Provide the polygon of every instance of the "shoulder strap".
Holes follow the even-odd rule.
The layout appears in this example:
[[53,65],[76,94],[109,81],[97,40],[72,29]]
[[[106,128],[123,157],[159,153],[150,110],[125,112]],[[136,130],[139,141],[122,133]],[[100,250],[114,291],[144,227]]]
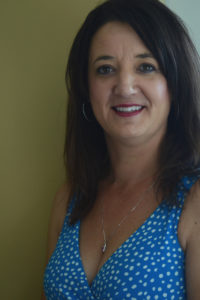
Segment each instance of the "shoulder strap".
[[181,183],[185,190],[185,192],[189,192],[189,191],[193,185],[197,182],[200,177],[200,172],[199,174],[190,176],[183,176],[181,180]]
[[177,193],[177,199],[180,206],[181,207],[183,206],[184,202],[184,201],[192,186],[197,182],[200,177],[200,173],[196,175],[184,176],[183,176],[178,186]]

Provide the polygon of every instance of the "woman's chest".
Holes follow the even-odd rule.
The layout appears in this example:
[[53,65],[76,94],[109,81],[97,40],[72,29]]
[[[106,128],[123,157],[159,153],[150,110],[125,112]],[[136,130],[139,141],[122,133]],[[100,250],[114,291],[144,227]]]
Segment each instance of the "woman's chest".
[[[159,299],[185,299],[184,256],[177,239],[177,227],[175,223],[176,217],[173,212],[169,214],[159,206],[139,228],[107,259],[98,271],[94,272],[91,286],[89,287],[86,274],[86,270],[81,256],[79,252],[80,242],[80,223],[75,226],[66,228],[66,232],[61,236],[56,250],[50,262],[49,269],[54,271],[54,283],[71,291],[77,297],[87,291],[87,293],[93,295],[95,299],[125,299],[151,299],[155,296]],[[93,259],[91,252],[88,261]],[[84,299],[94,299],[92,297]]]
[[142,203],[135,214],[129,210],[117,209],[110,209],[102,214],[102,209],[94,209],[81,223],[79,237],[80,254],[84,269],[89,283],[91,283],[102,267],[119,248],[139,229],[158,207],[158,203],[154,201],[150,203]]

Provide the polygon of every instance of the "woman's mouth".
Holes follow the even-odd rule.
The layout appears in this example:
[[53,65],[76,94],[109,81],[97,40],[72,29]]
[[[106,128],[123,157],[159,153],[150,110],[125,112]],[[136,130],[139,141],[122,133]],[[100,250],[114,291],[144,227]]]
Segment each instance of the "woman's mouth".
[[138,114],[143,110],[144,106],[138,105],[122,104],[124,105],[113,106],[112,108],[115,112],[117,114],[120,116],[125,117],[130,117]]

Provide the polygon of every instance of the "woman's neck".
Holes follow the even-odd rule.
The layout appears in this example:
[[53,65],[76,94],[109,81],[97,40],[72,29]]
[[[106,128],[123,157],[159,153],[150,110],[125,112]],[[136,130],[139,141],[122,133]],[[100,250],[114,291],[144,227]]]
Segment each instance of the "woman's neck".
[[110,179],[113,183],[124,184],[133,183],[137,184],[139,182],[144,181],[149,179],[147,178],[155,178],[158,168],[159,150],[159,146],[154,143],[146,145],[130,146],[118,143],[114,143],[108,142],[108,147],[111,163],[112,168],[111,169]]

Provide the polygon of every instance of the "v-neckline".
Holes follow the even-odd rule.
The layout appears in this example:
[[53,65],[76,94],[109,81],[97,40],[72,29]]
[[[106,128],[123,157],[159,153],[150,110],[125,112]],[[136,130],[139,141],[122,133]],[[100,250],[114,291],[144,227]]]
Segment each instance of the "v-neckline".
[[82,269],[85,275],[85,278],[89,288],[92,290],[92,286],[93,286],[96,280],[102,272],[103,270],[109,262],[121,249],[122,248],[128,243],[130,239],[133,239],[136,234],[141,231],[142,227],[146,225],[149,221],[165,204],[166,207],[166,205],[163,200],[154,210],[146,220],[139,226],[137,230],[132,233],[119,247],[111,254],[98,271],[97,273],[90,284],[89,284],[85,270],[83,264],[80,252],[80,230],[81,224],[80,219],[77,223],[77,241],[78,245],[77,246],[80,260],[81,266]]

